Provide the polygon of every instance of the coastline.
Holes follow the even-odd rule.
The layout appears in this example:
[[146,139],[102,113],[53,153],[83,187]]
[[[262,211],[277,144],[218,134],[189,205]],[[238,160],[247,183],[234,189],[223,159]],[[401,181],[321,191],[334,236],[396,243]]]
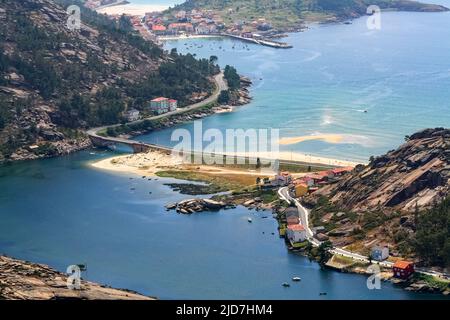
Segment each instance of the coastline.
[[117,4],[112,4],[105,7],[105,6],[96,9],[94,10],[101,14],[114,15],[120,15],[124,14],[129,15],[135,15],[144,16],[148,12],[161,12],[169,9],[169,5],[143,5],[127,3],[119,3]]
[[68,279],[68,274],[54,270],[47,265],[34,263],[22,260],[15,259],[4,255],[0,255],[0,300],[4,299],[9,300],[133,300],[155,300],[155,298],[142,295],[134,291],[125,289],[116,289],[103,285],[81,279],[80,285],[80,289],[69,289],[67,285]]
[[[220,174],[240,174],[257,176],[267,174],[269,172],[257,172],[253,170],[239,170],[222,168],[216,169],[218,167],[201,165],[199,166],[187,163],[183,163],[183,159],[174,155],[160,151],[152,150],[147,153],[130,154],[110,157],[90,164],[94,168],[113,172],[130,173],[139,175],[154,176],[158,172],[168,168],[173,169],[195,170],[208,171],[204,168],[215,168],[210,170],[211,173]],[[312,161],[316,164],[320,165],[353,166],[353,167],[361,163],[321,157],[316,157],[298,153],[280,152],[277,160],[305,162]],[[265,159],[270,159],[271,155],[268,153],[259,153],[255,156]],[[227,154],[227,156],[233,156],[244,157],[245,153],[237,153],[233,154]]]

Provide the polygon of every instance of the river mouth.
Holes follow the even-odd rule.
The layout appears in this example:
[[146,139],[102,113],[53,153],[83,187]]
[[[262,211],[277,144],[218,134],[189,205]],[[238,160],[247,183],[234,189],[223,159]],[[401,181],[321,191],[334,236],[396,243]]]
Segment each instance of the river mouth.
[[[74,263],[88,263],[88,271],[83,277],[117,287],[127,288],[164,299],[389,299],[438,299],[444,297],[410,293],[388,283],[382,283],[382,290],[368,290],[366,277],[323,270],[316,263],[287,251],[284,241],[275,234],[277,226],[275,219],[262,219],[262,213],[251,212],[242,207],[216,213],[185,216],[165,211],[164,205],[187,198],[164,184],[181,182],[169,179],[148,180],[131,173],[112,174],[91,169],[89,163],[117,154],[94,150],[58,158],[20,163],[0,168],[0,251],[15,257],[48,264],[60,270]],[[362,20],[355,21],[351,26],[329,26],[292,36],[295,51],[280,52],[258,47],[236,51],[221,51],[221,63],[238,64],[238,69],[254,78],[254,102],[232,113],[213,116],[204,120],[205,127],[225,129],[229,127],[244,128],[250,123],[259,127],[280,126],[287,138],[324,134],[354,134],[370,138],[375,144],[331,143],[324,141],[305,141],[288,147],[305,153],[366,160],[371,155],[380,154],[402,142],[403,136],[423,127],[450,124],[448,109],[448,51],[450,44],[435,36],[435,28],[447,33],[450,29],[448,17],[415,14],[389,13],[386,17],[386,34],[365,35],[361,28]],[[170,145],[170,128],[141,137],[146,141]],[[197,55],[209,56],[218,43],[208,42],[207,46],[196,48]],[[282,283],[291,281],[293,276],[301,276],[302,282],[283,288]],[[403,33],[396,28],[402,24],[410,25],[412,33]],[[300,67],[289,71],[289,63],[299,63]],[[383,49],[379,58],[374,53],[387,46],[390,53]],[[221,39],[223,47],[236,44]],[[183,49],[184,43],[167,43]],[[289,84],[294,78],[296,85]],[[360,112],[367,107],[368,113]],[[422,43],[418,48],[414,42]]]
[[[213,115],[202,120],[204,129],[217,129],[224,132],[228,129],[246,129],[273,128],[280,129],[280,138],[300,141],[298,143],[280,145],[280,152],[298,153],[366,163],[371,156],[383,154],[403,143],[405,136],[427,127],[447,126],[450,121],[450,115],[445,111],[448,106],[448,88],[450,81],[447,51],[443,50],[440,39],[450,37],[450,31],[441,27],[448,26],[449,13],[430,14],[397,12],[385,12],[383,16],[383,28],[378,32],[366,30],[366,18],[355,19],[351,25],[337,24],[313,27],[305,32],[291,34],[283,40],[294,45],[294,49],[278,50],[224,38],[165,41],[165,49],[177,48],[178,52],[195,54],[199,57],[206,58],[216,55],[221,66],[232,65],[254,82],[251,88],[252,102],[229,113]],[[193,132],[193,124],[184,124],[142,136],[141,140],[168,146],[175,145],[170,139],[173,129],[186,129]]]
[[[382,283],[382,290],[367,290],[366,277],[320,269],[318,264],[288,251],[283,239],[278,238],[276,220],[267,212],[250,211],[242,207],[231,210],[185,216],[166,211],[164,205],[188,198],[163,184],[184,182],[179,180],[169,179],[147,180],[138,175],[123,173],[114,174],[92,169],[89,163],[113,156],[115,153],[93,150],[62,157],[16,164],[0,168],[0,187],[2,191],[0,199],[0,251],[14,257],[47,264],[62,271],[72,264],[87,263],[88,270],[84,278],[116,287],[131,289],[163,299],[393,299],[440,298],[440,296],[409,293],[389,283]],[[294,276],[302,277],[302,281],[285,288],[280,284],[291,281]],[[320,292],[327,292],[327,296],[319,296]]]

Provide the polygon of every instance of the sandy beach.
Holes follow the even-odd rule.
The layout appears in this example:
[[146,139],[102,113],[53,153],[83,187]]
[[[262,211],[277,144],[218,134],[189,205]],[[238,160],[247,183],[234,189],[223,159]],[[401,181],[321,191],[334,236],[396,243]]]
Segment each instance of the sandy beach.
[[314,140],[322,140],[328,143],[341,143],[343,140],[343,136],[338,134],[324,134],[322,135],[315,135],[305,136],[295,137],[283,138],[279,140],[280,145],[287,145],[296,144],[302,142]]
[[[275,173],[269,169],[264,169],[261,171],[240,169],[229,167],[210,166],[193,164],[184,162],[182,157],[170,154],[166,152],[156,151],[154,150],[147,153],[124,155],[105,159],[92,163],[93,167],[100,170],[104,170],[121,173],[130,173],[138,175],[155,176],[157,172],[167,170],[194,170],[197,172],[218,175],[229,175],[270,176]],[[305,162],[319,164],[338,166],[355,166],[359,163],[354,162],[295,153],[281,152],[277,156],[280,160]],[[271,154],[258,153],[260,159],[268,159],[273,158]],[[245,154],[235,154],[242,157]]]
[[150,5],[128,4],[123,5],[118,5],[106,7],[96,10],[98,13],[110,15],[120,15],[124,14],[129,15],[144,16],[148,12],[156,12],[163,11],[169,8],[169,5]]

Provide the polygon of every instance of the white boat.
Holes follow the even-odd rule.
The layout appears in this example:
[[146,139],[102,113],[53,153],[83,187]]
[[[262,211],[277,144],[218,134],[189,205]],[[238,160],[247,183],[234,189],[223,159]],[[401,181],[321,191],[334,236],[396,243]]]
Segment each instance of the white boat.
[[252,223],[252,219],[250,218],[248,218],[248,222],[251,223]]
[[299,277],[293,277],[292,280],[296,282],[302,281],[301,280],[301,278]]

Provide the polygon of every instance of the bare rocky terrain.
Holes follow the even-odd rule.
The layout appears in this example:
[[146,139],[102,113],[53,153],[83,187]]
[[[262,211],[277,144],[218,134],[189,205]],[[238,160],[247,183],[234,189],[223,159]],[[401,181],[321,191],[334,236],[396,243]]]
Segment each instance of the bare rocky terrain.
[[356,251],[368,254],[374,245],[389,245],[392,255],[415,257],[414,247],[418,219],[449,196],[450,186],[450,129],[437,128],[423,130],[408,137],[406,143],[382,156],[372,158],[367,166],[359,165],[353,171],[341,177],[337,181],[326,186],[304,200],[305,204],[312,208],[312,221],[315,226],[325,226],[326,234],[336,246],[350,246]]
[[323,195],[329,197],[331,202],[344,210],[361,211],[372,211],[382,209],[386,211],[398,211],[411,212],[418,208],[419,210],[429,208],[434,204],[440,202],[449,194],[450,184],[450,130],[441,128],[423,130],[409,137],[407,142],[396,150],[391,151],[385,155],[373,158],[369,165],[357,167],[353,172],[345,176],[336,183],[322,189],[313,196],[316,198]]
[[67,287],[67,275],[57,271],[45,265],[32,263],[3,256],[0,256],[0,299],[15,300],[117,300],[154,300],[154,298],[147,297],[131,291],[115,289],[90,282],[82,280],[80,290],[72,290]]

